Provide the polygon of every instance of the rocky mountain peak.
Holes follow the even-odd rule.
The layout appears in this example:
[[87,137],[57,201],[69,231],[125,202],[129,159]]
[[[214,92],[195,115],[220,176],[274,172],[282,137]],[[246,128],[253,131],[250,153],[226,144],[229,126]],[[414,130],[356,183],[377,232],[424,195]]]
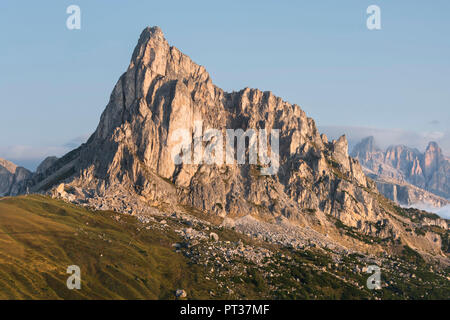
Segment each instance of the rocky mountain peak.
[[153,37],[156,38],[165,39],[164,36],[164,34],[162,30],[159,26],[155,26],[151,27],[146,27],[142,32],[140,37],[140,41],[142,39],[148,39]]
[[428,145],[426,151],[433,151],[441,153],[442,151],[437,142],[431,141]]
[[[159,28],[155,27],[143,30],[133,54],[129,67],[117,82],[95,132],[87,143],[58,159],[42,174],[35,176],[32,192],[49,191],[70,201],[87,205],[98,209],[145,214],[153,207],[176,211],[197,211],[220,218],[238,218],[249,215],[276,223],[282,217],[299,226],[337,232],[334,218],[362,233],[396,238],[402,231],[400,226],[386,214],[374,183],[366,178],[359,163],[348,155],[348,144],[346,136],[330,143],[325,135],[320,135],[315,123],[298,105],[293,105],[269,92],[246,88],[240,91],[228,93],[214,85],[205,69],[174,47],[170,46]],[[189,139],[180,146],[180,131]],[[174,154],[184,160],[175,163]],[[226,144],[231,130],[232,143]],[[243,157],[235,155],[244,148]],[[263,174],[270,168],[276,168],[269,174]],[[231,144],[235,151],[226,150]],[[382,230],[373,226],[383,226]]]
[[443,160],[444,156],[443,158],[442,150],[436,142],[430,142],[427,147],[425,153],[426,157],[430,157],[428,158],[433,161]]
[[423,163],[424,167],[424,172],[427,177],[428,178],[432,178],[434,174],[438,171],[441,165],[441,163],[446,162],[443,157],[441,148],[440,148],[436,142],[430,142],[425,152],[424,157]]
[[[58,160],[47,171],[52,177],[40,176],[33,190],[48,187],[48,181],[55,181],[59,175],[65,177],[68,182],[92,195],[114,194],[122,190],[136,194],[147,201],[158,202],[183,203],[204,211],[219,214],[239,215],[248,214],[255,211],[255,203],[270,210],[275,215],[291,216],[298,220],[304,220],[300,212],[307,208],[336,213],[344,210],[342,206],[355,206],[354,203],[335,200],[337,190],[348,188],[354,183],[359,187],[373,189],[366,179],[359,164],[348,156],[348,143],[345,135],[331,143],[319,133],[313,119],[307,117],[298,105],[292,105],[271,93],[249,88],[236,92],[228,93],[213,85],[206,70],[174,47],[170,46],[159,28],[155,27],[143,30],[136,47],[129,67],[116,84],[96,131],[86,144]],[[256,130],[265,129],[270,136],[272,129],[279,130],[279,170],[264,179],[259,178],[263,165],[253,168],[254,163],[213,165],[200,162],[196,165],[189,163],[175,164],[171,155],[177,144],[172,138],[177,130],[198,131],[203,132],[210,128],[226,134],[228,130]],[[339,213],[342,219],[356,226],[358,219]],[[206,139],[202,147],[207,148],[208,144]],[[315,192],[311,192],[312,188],[320,188]],[[345,182],[340,180],[335,177],[345,178]]]
[[142,82],[155,76],[150,74],[152,73],[172,79],[193,79],[202,81],[209,79],[209,75],[206,71],[204,67],[200,66],[192,61],[189,57],[174,47],[169,45],[162,31],[158,26],[145,28],[141,34],[137,45],[134,50],[129,68],[131,70],[137,68],[136,72],[144,71]]
[[348,141],[346,135],[341,135],[337,140],[333,140],[332,142],[333,150],[333,154],[336,159],[339,163],[344,164],[345,167],[349,168],[348,163],[349,159],[348,150]]
[[375,152],[380,150],[376,144],[373,136],[371,136],[364,138],[358,145],[358,149],[362,151],[371,152]]

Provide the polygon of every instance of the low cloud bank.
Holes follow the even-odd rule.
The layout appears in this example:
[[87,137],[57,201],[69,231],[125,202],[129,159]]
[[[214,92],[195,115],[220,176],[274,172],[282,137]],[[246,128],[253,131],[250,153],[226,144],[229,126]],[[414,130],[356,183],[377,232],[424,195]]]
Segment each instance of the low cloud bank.
[[450,205],[445,207],[444,207],[438,210],[436,213],[443,218],[448,219],[450,219]]
[[38,165],[48,156],[55,156],[60,157],[82,144],[88,139],[88,135],[82,135],[84,136],[77,137],[59,146],[41,146],[19,145],[0,147],[0,158],[2,158],[12,162],[19,166],[27,168],[28,170],[35,171]]

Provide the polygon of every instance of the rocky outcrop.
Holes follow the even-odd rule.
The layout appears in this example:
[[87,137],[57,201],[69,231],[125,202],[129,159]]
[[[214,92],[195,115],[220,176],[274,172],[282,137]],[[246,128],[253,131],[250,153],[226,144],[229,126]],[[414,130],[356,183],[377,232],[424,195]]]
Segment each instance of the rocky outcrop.
[[22,193],[26,192],[26,183],[33,173],[22,167],[17,166],[11,162],[0,158],[0,196],[13,196]]
[[[282,217],[299,226],[307,226],[324,232],[335,227],[336,220],[365,234],[396,239],[403,231],[403,224],[391,218],[379,198],[375,183],[366,177],[358,161],[348,156],[348,143],[345,136],[331,142],[318,132],[315,122],[297,105],[293,105],[268,92],[247,88],[237,92],[228,93],[214,85],[208,72],[174,47],[170,46],[159,27],[145,29],[141,35],[127,71],[119,78],[96,130],[85,144],[61,158],[33,178],[32,192],[40,192],[53,189],[53,193],[99,209],[111,209],[133,213],[144,213],[151,206],[162,208],[182,208],[201,212],[220,217],[235,218],[250,215],[269,222]],[[252,129],[256,136],[249,138],[242,146],[246,151],[243,158],[238,158],[226,148],[228,129],[241,130],[251,137]],[[419,246],[428,252],[440,252],[439,243],[427,243]],[[180,144],[180,132],[188,132],[189,144]],[[270,145],[264,157],[263,146],[268,140]],[[249,151],[254,147],[260,152],[257,157]],[[229,146],[239,148],[239,141],[234,141]],[[176,159],[191,160],[179,163]]]
[[[383,186],[382,190],[394,189],[394,185],[401,186],[404,190],[403,194],[408,195],[404,200],[399,199],[401,203],[408,204],[422,201],[421,198],[428,199],[431,205],[440,207],[449,204],[441,198],[450,199],[450,162],[443,156],[442,151],[435,142],[430,142],[424,154],[418,150],[401,145],[397,146],[390,146],[385,152],[376,147],[373,136],[364,139],[357,145],[352,152],[352,156],[358,159],[368,172],[373,174],[373,178],[380,182],[379,185]],[[421,196],[420,191],[412,186],[425,190]],[[429,193],[436,195],[434,198]],[[388,183],[392,187],[387,187]],[[385,180],[394,180],[389,182]]]

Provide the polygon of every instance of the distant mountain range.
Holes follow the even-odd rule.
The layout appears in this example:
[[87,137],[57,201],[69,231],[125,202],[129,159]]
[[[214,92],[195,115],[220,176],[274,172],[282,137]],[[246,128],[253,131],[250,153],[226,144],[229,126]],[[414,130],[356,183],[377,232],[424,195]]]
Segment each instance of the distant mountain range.
[[17,165],[7,160],[0,158],[0,196],[15,196],[21,194],[27,193],[29,190],[29,186],[32,181],[33,177],[37,177],[47,170],[58,158],[53,156],[48,157],[37,167],[36,172],[32,172],[27,169]]
[[384,150],[378,148],[373,137],[367,137],[354,147],[351,155],[359,160],[366,174],[376,181],[379,191],[392,200],[403,205],[408,205],[421,204],[439,208],[450,204],[450,160],[444,156],[441,149],[436,142],[430,142],[424,153],[420,152],[419,150],[402,145],[391,146]]

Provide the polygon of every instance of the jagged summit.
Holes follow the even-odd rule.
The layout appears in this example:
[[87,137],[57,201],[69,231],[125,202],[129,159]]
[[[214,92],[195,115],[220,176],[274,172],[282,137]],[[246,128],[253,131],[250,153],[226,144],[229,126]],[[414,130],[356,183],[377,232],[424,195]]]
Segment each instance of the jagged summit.
[[164,38],[164,34],[162,30],[159,26],[154,26],[152,27],[148,26],[142,31],[139,42],[140,41],[147,38],[152,37]]
[[433,141],[429,142],[429,143],[427,147],[427,150],[439,150],[439,153],[443,152],[442,151],[437,142]]
[[[427,147],[424,153],[414,148],[402,145],[391,145],[384,151],[370,146],[374,144],[374,140],[366,138],[361,141],[353,150],[352,155],[360,160],[361,164],[371,172],[376,175],[376,179],[392,179],[396,180],[394,184],[399,185],[403,183],[408,183],[436,195],[437,197],[430,195],[423,196],[414,189],[415,196],[410,199],[404,200],[402,204],[412,204],[415,202],[430,202],[434,206],[438,207],[449,204],[445,199],[440,199],[439,197],[450,199],[450,162],[443,156],[441,148],[436,142],[430,142]],[[384,187],[390,183],[383,181],[383,190],[388,190]],[[410,192],[403,192],[404,196],[410,194]],[[427,201],[421,201],[422,197]],[[393,194],[390,190],[388,194]]]
[[371,160],[372,158],[377,157],[377,154],[381,151],[376,144],[375,140],[373,136],[370,136],[363,139],[356,145],[354,147],[351,153],[351,157],[357,158],[361,161],[365,163]]
[[364,139],[360,142],[361,146],[365,146],[364,147],[367,151],[371,151],[371,152],[379,150],[379,147],[376,145],[375,140],[373,136],[370,136]]
[[143,47],[145,47],[151,43],[151,42],[155,43],[159,42],[163,43],[167,43],[167,41],[161,28],[157,26],[152,26],[154,27],[146,27],[141,33],[134,51],[132,57],[132,61],[136,60],[138,56],[137,54],[139,50]]
[[[199,81],[209,80],[209,75],[203,67],[195,63],[186,55],[185,55],[175,47],[169,45],[161,29],[156,27],[148,27],[144,29],[134,50],[129,68],[129,70],[136,68],[137,72],[141,71],[150,72],[172,79],[193,79]],[[143,76],[141,73],[139,76]]]
[[438,162],[443,160],[444,158],[442,151],[437,142],[431,141],[428,145],[425,152],[426,157],[429,157],[431,162]]

